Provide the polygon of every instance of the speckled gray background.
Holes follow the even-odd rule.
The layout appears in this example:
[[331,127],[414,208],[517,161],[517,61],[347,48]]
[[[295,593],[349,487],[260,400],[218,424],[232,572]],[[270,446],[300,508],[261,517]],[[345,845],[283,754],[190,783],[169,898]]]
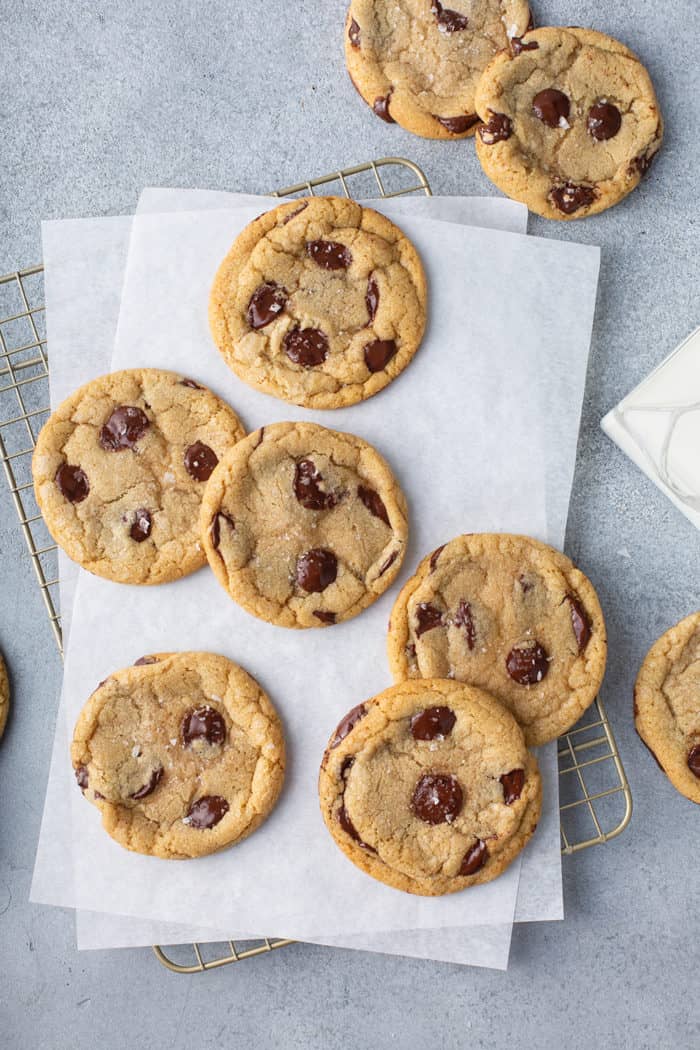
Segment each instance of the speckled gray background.
[[[0,752],[0,1043],[9,1048],[150,1047],[386,1047],[689,1049],[700,1044],[698,981],[700,890],[698,851],[700,811],[672,790],[632,731],[631,692],[634,675],[648,644],[666,627],[700,604],[700,536],[598,430],[599,418],[698,323],[698,139],[697,0],[601,2],[594,0],[533,0],[538,20],[591,25],[621,38],[647,59],[667,122],[666,144],[646,183],[625,203],[600,218],[566,226],[531,220],[530,232],[601,245],[602,274],[567,548],[598,585],[609,625],[610,657],[604,692],[633,789],[635,808],[631,826],[618,841],[564,860],[566,922],[516,928],[508,974],[298,945],[255,962],[190,979],[172,975],[158,966],[149,950],[77,954],[71,914],[27,904],[61,673],[61,669],[7,492],[0,484],[0,640],[12,672],[15,706]],[[41,218],[127,213],[144,185],[188,185],[256,192],[385,153],[410,156],[426,169],[436,193],[492,193],[469,143],[433,144],[381,123],[361,104],[343,70],[341,39],[344,0],[228,0],[120,0],[1,0],[0,271],[39,261]]]

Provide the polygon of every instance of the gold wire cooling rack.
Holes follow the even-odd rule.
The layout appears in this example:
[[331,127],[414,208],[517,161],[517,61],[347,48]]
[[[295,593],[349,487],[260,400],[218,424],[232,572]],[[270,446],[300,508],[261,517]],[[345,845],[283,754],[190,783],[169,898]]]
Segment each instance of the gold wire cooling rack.
[[[57,549],[45,527],[34,496],[31,475],[31,458],[38,433],[50,411],[42,265],[0,276],[0,452],[7,481],[57,646],[62,654],[62,639],[58,597]],[[631,791],[603,705],[599,697],[579,723],[559,741],[560,813],[562,853],[568,855],[615,838],[628,826],[632,810]],[[281,197],[310,194],[320,190],[357,198],[378,196],[386,198],[415,194],[432,195],[427,178],[418,166],[402,158],[384,158],[279,189],[272,195]],[[262,955],[293,943],[289,940],[265,938],[254,942],[225,941],[207,945],[195,944],[153,948],[158,959],[166,968],[179,973],[202,972]]]

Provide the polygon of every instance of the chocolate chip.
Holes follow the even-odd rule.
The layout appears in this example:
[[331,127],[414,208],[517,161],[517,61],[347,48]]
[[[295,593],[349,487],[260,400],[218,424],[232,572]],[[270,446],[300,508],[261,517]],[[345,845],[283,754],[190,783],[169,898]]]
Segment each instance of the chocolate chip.
[[141,657],[134,662],[134,666],[141,666],[154,664],[158,662],[158,659],[154,656],[150,655],[146,655]]
[[361,839],[351,820],[343,803],[337,813],[337,820],[345,832],[364,849],[372,853],[376,853],[375,849]]
[[366,715],[367,711],[365,705],[361,703],[350,710],[339,723],[328,747],[332,749],[338,746],[360,720]]
[[164,771],[162,766],[158,766],[152,773],[148,781],[140,788],[128,797],[133,800],[140,800],[148,796],[153,793],[163,777]]
[[645,154],[641,154],[635,158],[629,170],[631,175],[636,172],[643,177],[649,170],[658,150],[650,155]]
[[506,805],[510,805],[520,798],[525,780],[525,774],[523,769],[515,769],[503,774],[500,779],[503,790],[504,801]]
[[130,530],[130,537],[136,542],[142,542],[147,539],[150,535],[152,527],[152,520],[151,515],[148,510],[141,508],[135,512],[135,519]]
[[303,459],[296,463],[293,485],[294,494],[299,503],[306,509],[316,511],[332,509],[339,502],[339,497],[334,492],[325,492],[322,487],[324,480],[311,459]]
[[567,127],[570,110],[570,101],[567,95],[557,89],[550,88],[542,91],[535,95],[532,105],[533,113],[537,118],[551,128]]
[[208,705],[202,705],[188,711],[184,716],[181,725],[181,736],[184,747],[189,748],[194,743],[201,740],[212,746],[220,745],[225,741],[227,734],[226,722],[220,712]]
[[221,529],[221,522],[222,520],[228,523],[232,531],[235,531],[235,522],[229,515],[223,512],[217,512],[211,522],[209,533],[211,543],[214,549],[218,550],[220,545]]
[[590,206],[597,198],[597,192],[593,187],[578,185],[569,182],[562,185],[553,187],[549,195],[550,201],[561,211],[565,214],[572,214],[581,208]]
[[323,269],[334,271],[349,268],[352,262],[352,255],[349,249],[340,242],[320,239],[307,242],[306,247],[307,256]]
[[374,276],[370,275],[368,279],[365,301],[369,317],[368,324],[372,324],[375,318],[379,303],[380,294],[378,285]]
[[467,852],[464,857],[459,871],[459,875],[464,876],[471,876],[480,870],[486,862],[489,856],[488,848],[482,839],[477,841]]
[[543,647],[536,641],[522,643],[512,648],[506,660],[506,666],[509,676],[516,682],[522,685],[531,685],[541,682],[547,674],[549,667],[548,655]]
[[133,448],[150,425],[147,415],[139,407],[122,405],[115,409],[101,429],[99,439],[100,446],[106,451],[115,452]]
[[579,653],[584,651],[591,637],[591,625],[587,612],[578,597],[572,594],[568,594],[565,599],[569,604],[571,621],[578,648]]
[[419,637],[423,634],[435,628],[443,626],[442,612],[432,604],[426,602],[417,604],[416,611],[416,636]]
[[445,706],[435,706],[424,710],[414,715],[411,720],[411,732],[414,739],[423,741],[442,740],[450,733],[456,722],[456,716],[450,708]]
[[194,480],[207,482],[218,463],[218,458],[215,452],[207,445],[198,441],[188,447],[184,455],[184,464],[187,471]]
[[689,769],[696,777],[700,778],[700,744],[699,744],[692,747],[689,751],[687,757],[687,764]]
[[355,756],[349,755],[344,758],[341,767],[340,772],[340,776],[343,781],[346,781],[347,775],[350,769],[354,764],[355,760]]
[[520,574],[518,578],[518,582],[524,594],[528,593],[534,588],[534,583],[531,578],[524,574]]
[[89,779],[87,767],[83,765],[81,765],[74,770],[75,777],[78,785],[83,792],[89,787]]
[[478,128],[478,133],[482,142],[487,145],[492,145],[498,142],[509,139],[513,131],[513,125],[511,120],[506,114],[493,112],[489,110],[489,120]]
[[443,117],[434,114],[435,119],[447,130],[452,134],[464,134],[468,131],[475,125],[479,123],[479,118],[477,114],[472,113],[448,117]]
[[[525,43],[522,37],[512,37],[510,42],[512,55],[516,57],[524,51],[539,49],[539,45],[536,40]],[[531,24],[528,29],[533,28]]]
[[450,9],[443,8],[442,4],[438,0],[434,0],[431,4],[431,10],[437,19],[439,27],[443,32],[450,33],[465,30],[468,26],[468,20],[466,16]]
[[271,323],[285,308],[288,298],[287,290],[273,282],[267,282],[256,289],[249,301],[246,315],[248,323],[252,329],[259,330]]
[[299,206],[287,215],[285,217],[282,222],[282,225],[286,225],[291,221],[298,215],[304,211],[308,206],[308,201],[303,201]]
[[416,646],[412,643],[408,643],[405,647],[405,654],[409,660],[415,660],[416,656]]
[[476,641],[476,631],[470,603],[460,600],[454,619],[454,625],[464,628],[464,632],[468,647],[471,651],[474,649]]
[[329,352],[329,345],[328,338],[321,330],[313,328],[301,329],[297,327],[287,332],[284,339],[284,351],[293,363],[307,367],[318,366],[324,362]]
[[359,49],[361,45],[361,34],[360,27],[353,17],[350,23],[348,31],[348,36],[351,44],[354,48]]
[[359,498],[372,515],[376,517],[390,527],[390,522],[386,508],[381,498],[376,491],[366,486],[360,485],[357,490]]
[[463,803],[463,794],[461,786],[455,777],[449,774],[439,774],[429,773],[422,776],[419,780],[414,790],[411,802],[413,811],[419,819],[429,824],[434,825],[445,823],[452,823],[461,810]]
[[229,810],[229,803],[222,796],[204,796],[192,802],[182,822],[196,829],[208,829],[217,825]]
[[384,369],[397,352],[398,349],[394,340],[381,340],[377,339],[367,344],[364,348],[364,357],[367,368],[372,373],[376,373]]
[[382,576],[391,566],[396,560],[400,551],[394,550],[389,556],[380,568],[378,575],[378,578]]
[[299,586],[308,593],[320,593],[336,580],[337,574],[337,558],[332,551],[321,548],[309,550],[298,559],[296,570],[296,579]]
[[62,495],[71,503],[80,503],[89,495],[90,487],[86,474],[80,467],[64,463],[58,469],[55,476],[55,482]]
[[435,571],[439,558],[446,545],[444,544],[434,550],[430,558],[430,569],[431,573]]
[[375,114],[386,122],[391,124],[395,123],[394,118],[390,116],[389,105],[393,89],[385,96],[380,96],[375,99],[372,107]]
[[328,625],[332,625],[336,623],[336,613],[322,610],[316,610],[312,614],[321,622]]
[[599,141],[608,140],[616,136],[621,127],[622,119],[619,109],[611,103],[601,99],[589,109],[587,120],[587,130],[592,137]]
[[198,390],[202,390],[203,388],[193,380],[189,378],[184,378],[180,381],[180,385],[193,389]]

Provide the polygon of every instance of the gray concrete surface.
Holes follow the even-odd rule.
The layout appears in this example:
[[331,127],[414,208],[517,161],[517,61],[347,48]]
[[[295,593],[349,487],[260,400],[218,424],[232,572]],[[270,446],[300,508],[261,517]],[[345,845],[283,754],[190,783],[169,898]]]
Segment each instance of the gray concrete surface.
[[[175,977],[158,966],[149,950],[77,955],[71,914],[29,906],[28,898],[61,670],[4,484],[0,485],[0,639],[12,671],[16,706],[0,754],[0,1042],[6,1048],[149,1047],[455,1047],[687,1048],[700,1045],[698,811],[667,784],[632,731],[631,687],[641,657],[660,631],[699,605],[700,536],[598,430],[600,416],[697,324],[698,85],[696,2],[533,0],[538,20],[589,25],[618,36],[646,58],[668,123],[666,145],[647,182],[628,201],[602,217],[566,227],[531,220],[531,232],[599,244],[604,255],[567,549],[596,580],[608,618],[611,656],[604,692],[635,796],[632,825],[618,841],[564,860],[566,922],[517,928],[507,975],[299,945],[250,964],[195,978]],[[356,97],[343,69],[341,37],[345,0],[190,2],[170,0],[3,0],[0,4],[2,150],[0,156],[0,271],[39,260],[41,218],[127,213],[144,184],[187,185],[257,191],[389,152],[410,156],[425,168],[437,193],[492,193],[469,144],[424,142],[373,118]]]

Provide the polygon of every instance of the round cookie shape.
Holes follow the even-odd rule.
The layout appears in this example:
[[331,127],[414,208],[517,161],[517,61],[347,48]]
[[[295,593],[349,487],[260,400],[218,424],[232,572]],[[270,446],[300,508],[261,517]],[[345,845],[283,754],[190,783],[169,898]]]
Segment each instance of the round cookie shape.
[[527,0],[449,0],[445,4],[432,0],[351,0],[345,27],[345,53],[348,72],[359,94],[380,118],[389,123],[397,123],[407,130],[427,138],[448,140],[472,136],[479,121],[475,104],[476,88],[484,69],[500,50],[518,42],[531,24],[531,14]]
[[2,653],[0,653],[0,739],[4,732],[9,714],[10,702],[10,688],[6,665]]
[[229,367],[246,383],[285,401],[312,408],[333,410],[373,396],[404,371],[420,345],[426,321],[426,279],[418,253],[402,231],[383,215],[343,198],[325,197],[290,201],[260,216],[240,233],[218,271],[210,294],[209,317],[213,338]]
[[52,537],[73,560],[92,573],[120,583],[156,584],[182,577],[206,564],[198,534],[199,512],[204,486],[220,457],[246,434],[234,411],[208,389],[176,373],[152,369],[129,369],[94,379],[76,391],[58,407],[41,430],[31,464],[37,501]]
[[507,534],[468,534],[454,539],[424,559],[402,589],[392,610],[388,640],[389,663],[394,679],[450,678],[487,690],[510,709],[522,727],[529,747],[553,740],[569,729],[594,700],[604,675],[607,647],[603,614],[593,586],[564,554],[531,538]]
[[470,686],[445,680],[403,681],[355,708],[343,719],[331,738],[323,758],[319,779],[320,806],[324,820],[337,845],[359,868],[380,881],[403,891],[428,896],[442,895],[492,880],[507,868],[535,831],[541,807],[541,783],[537,762],[525,745],[523,733],[510,712],[493,697]]
[[71,749],[71,758],[76,780],[85,797],[101,811],[103,828],[119,843],[130,850],[167,859],[185,859],[216,852],[248,836],[265,820],[277,800],[284,779],[285,753],[282,726],[271,702],[255,680],[236,664],[219,655],[205,652],[158,653],[141,659],[133,666],[113,673],[95,691],[84,706],[76,724]]
[[394,581],[404,556],[408,531],[405,499],[387,463],[373,447],[357,437],[308,423],[278,423],[254,432],[227,454],[213,473],[205,491],[201,513],[201,539],[211,567],[220,583],[245,610],[266,621],[291,628],[324,627],[349,619],[376,600]]
[[700,611],[691,614],[663,634],[650,649],[639,670],[634,691],[634,715],[637,732],[675,788],[693,802],[700,803]]
[[508,196],[527,205],[533,211],[549,219],[570,220],[596,214],[617,203],[637,186],[662,144],[663,123],[651,78],[637,56],[620,42],[590,29],[548,27],[529,31],[517,47],[499,53],[486,68],[476,93],[476,109],[482,121],[476,136],[477,155],[487,176]]

